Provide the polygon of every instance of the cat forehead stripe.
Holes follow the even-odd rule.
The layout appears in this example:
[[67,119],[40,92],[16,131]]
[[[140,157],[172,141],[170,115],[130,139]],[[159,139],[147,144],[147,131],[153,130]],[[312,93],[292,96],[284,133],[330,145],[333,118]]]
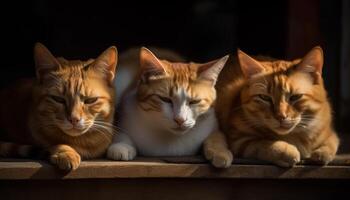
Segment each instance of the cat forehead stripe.
[[184,88],[178,88],[175,93],[175,94],[178,98],[180,101],[184,101],[186,100],[188,96],[187,93]]

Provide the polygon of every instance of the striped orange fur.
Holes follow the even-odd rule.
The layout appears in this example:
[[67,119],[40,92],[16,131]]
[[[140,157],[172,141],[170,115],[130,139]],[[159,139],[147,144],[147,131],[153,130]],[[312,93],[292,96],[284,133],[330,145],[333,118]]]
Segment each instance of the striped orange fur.
[[79,166],[81,159],[95,158],[103,156],[109,144],[115,131],[112,124],[114,112],[114,89],[113,82],[117,59],[117,51],[115,47],[111,47],[104,52],[95,60],[91,59],[87,61],[69,61],[62,58],[55,58],[43,45],[38,43],[34,49],[34,54],[37,76],[37,80],[24,80],[1,92],[1,98],[11,100],[1,104],[0,121],[0,126],[3,130],[0,134],[2,140],[7,142],[0,142],[0,157],[7,157],[19,156],[24,157],[37,156],[38,148],[48,153],[50,161],[61,169],[70,170],[75,169]]
[[238,56],[225,68],[219,79],[218,86],[217,112],[221,128],[227,134],[230,147],[234,155],[242,157],[259,159],[269,161],[280,166],[289,167],[294,165],[304,158],[310,158],[322,164],[327,164],[334,158],[339,144],[339,140],[332,126],[332,111],[322,79],[323,53],[321,47],[315,47],[302,59],[297,59],[292,61],[278,60],[267,58],[253,58],[238,50]]

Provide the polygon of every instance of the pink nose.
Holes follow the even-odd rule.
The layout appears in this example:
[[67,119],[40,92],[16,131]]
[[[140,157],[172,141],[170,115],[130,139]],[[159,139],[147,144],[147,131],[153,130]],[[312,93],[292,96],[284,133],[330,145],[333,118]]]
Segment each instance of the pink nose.
[[285,121],[287,119],[287,115],[283,113],[277,113],[276,115],[276,119],[280,121],[281,122]]
[[81,120],[77,117],[69,117],[68,120],[72,125],[75,125]]
[[180,127],[185,121],[185,119],[181,117],[175,117],[174,120]]

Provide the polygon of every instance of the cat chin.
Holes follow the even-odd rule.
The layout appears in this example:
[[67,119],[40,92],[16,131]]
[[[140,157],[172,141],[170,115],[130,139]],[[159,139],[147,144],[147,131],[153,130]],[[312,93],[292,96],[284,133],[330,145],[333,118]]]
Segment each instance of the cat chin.
[[77,129],[73,129],[65,130],[61,130],[67,135],[73,137],[77,137],[82,135],[86,133],[89,129],[90,128],[86,128],[81,130]]
[[288,129],[281,127],[275,128],[273,129],[276,134],[281,135],[287,135],[289,134],[295,129],[296,125],[293,125],[292,127]]
[[178,136],[180,136],[184,135],[192,129],[190,128],[171,128],[170,131],[171,134]]
[[295,123],[283,124],[273,122],[269,124],[265,124],[266,128],[267,127],[275,133],[275,134],[280,135],[287,135],[294,131],[299,123],[300,122]]

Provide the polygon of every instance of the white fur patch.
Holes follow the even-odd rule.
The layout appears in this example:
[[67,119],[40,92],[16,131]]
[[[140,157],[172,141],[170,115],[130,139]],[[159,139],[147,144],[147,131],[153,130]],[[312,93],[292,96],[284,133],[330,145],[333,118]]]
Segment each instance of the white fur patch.
[[114,160],[121,160],[125,161],[132,160],[135,158],[136,154],[136,149],[131,145],[124,143],[114,143],[116,144],[112,144],[108,149],[107,153],[107,157]]
[[186,93],[183,88],[179,88],[174,95],[173,100],[173,105],[172,112],[173,118],[181,118],[186,121],[184,121],[184,127],[188,128],[192,128],[195,124],[196,123],[194,117],[194,112],[188,104],[188,98]]
[[[170,119],[163,119],[164,124],[160,124],[161,120],[154,119],[161,116],[155,116],[150,112],[145,113],[144,111],[138,108],[135,97],[136,91],[132,91],[124,100],[123,109],[128,113],[124,113],[123,120],[122,129],[131,139],[133,143],[137,148],[138,153],[145,156],[183,156],[194,155],[198,153],[204,141],[210,133],[217,129],[217,123],[214,109],[210,108],[205,115],[201,116],[196,120],[195,125],[184,134],[180,135],[171,134],[167,129],[163,132],[155,128],[174,125],[173,120],[170,124]],[[181,103],[183,98],[183,93],[180,92],[179,106],[177,106],[181,114],[187,117],[191,117],[188,113],[189,111],[185,109]],[[166,141],[164,141],[164,137],[168,137]],[[123,142],[116,139],[115,142]],[[115,138],[119,138],[117,134]],[[169,109],[165,112],[170,112]],[[168,109],[171,106],[167,106]]]

